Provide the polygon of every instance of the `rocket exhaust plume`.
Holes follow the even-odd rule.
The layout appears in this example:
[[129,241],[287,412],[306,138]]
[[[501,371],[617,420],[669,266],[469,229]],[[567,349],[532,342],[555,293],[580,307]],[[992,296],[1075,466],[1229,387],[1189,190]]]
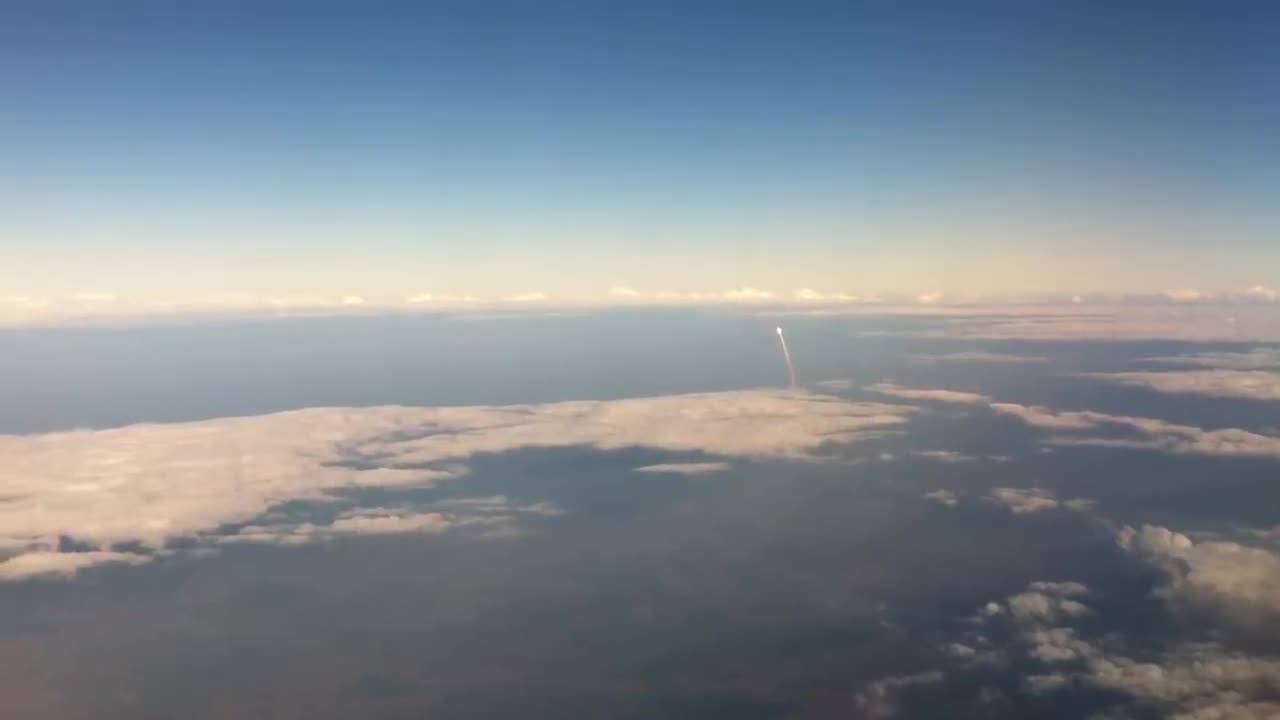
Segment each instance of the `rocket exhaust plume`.
[[783,331],[781,327],[776,327],[776,330],[787,367],[791,389],[796,389],[798,385],[796,373]]

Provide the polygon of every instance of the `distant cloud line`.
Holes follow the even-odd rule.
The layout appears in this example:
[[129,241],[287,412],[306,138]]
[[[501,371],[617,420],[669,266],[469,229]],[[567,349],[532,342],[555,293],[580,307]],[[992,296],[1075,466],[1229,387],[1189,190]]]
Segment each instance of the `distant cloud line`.
[[861,294],[804,287],[783,292],[746,285],[719,291],[642,290],[628,285],[616,285],[599,294],[587,296],[560,294],[535,289],[487,297],[468,293],[424,291],[395,296],[362,292],[329,295],[314,293],[278,294],[228,293],[178,299],[145,298],[96,289],[49,297],[0,293],[0,324],[69,318],[175,316],[229,313],[295,313],[328,314],[406,311],[467,310],[508,306],[535,308],[545,306],[591,308],[718,304],[803,309],[871,308],[877,311],[904,308],[941,311],[948,308],[968,308],[976,311],[985,306],[1004,308],[1023,306],[1042,309],[1047,305],[1073,309],[1140,306],[1278,305],[1280,294],[1264,285],[1241,291],[1214,294],[1185,290],[1143,295],[1086,295],[1054,294],[1005,296],[946,293],[942,292]]

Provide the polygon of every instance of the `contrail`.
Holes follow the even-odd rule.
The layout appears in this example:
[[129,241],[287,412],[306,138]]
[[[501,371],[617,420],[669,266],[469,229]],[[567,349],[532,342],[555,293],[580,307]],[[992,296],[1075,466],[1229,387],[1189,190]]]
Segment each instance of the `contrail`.
[[790,387],[794,389],[798,387],[796,372],[792,360],[785,338],[783,331],[781,327],[776,327],[776,331],[781,345],[788,371],[790,383]]

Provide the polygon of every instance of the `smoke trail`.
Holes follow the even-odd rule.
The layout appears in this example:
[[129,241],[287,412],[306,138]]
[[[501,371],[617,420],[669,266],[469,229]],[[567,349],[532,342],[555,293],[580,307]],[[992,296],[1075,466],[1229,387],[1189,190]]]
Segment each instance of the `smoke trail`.
[[798,387],[797,376],[787,344],[781,327],[776,327],[776,331],[781,345],[788,371],[790,383],[790,388],[794,389]]

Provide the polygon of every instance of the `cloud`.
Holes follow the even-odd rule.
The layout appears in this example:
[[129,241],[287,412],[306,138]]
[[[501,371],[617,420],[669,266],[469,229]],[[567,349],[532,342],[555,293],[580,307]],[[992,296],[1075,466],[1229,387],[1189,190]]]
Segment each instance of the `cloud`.
[[810,288],[801,288],[793,291],[793,298],[799,301],[806,302],[857,302],[861,300],[860,296],[842,293],[825,294]]
[[405,302],[411,305],[440,304],[476,303],[480,302],[478,298],[468,295],[438,295],[430,293],[421,293],[405,298]]
[[1258,347],[1243,353],[1229,352],[1212,352],[1145,358],[1145,361],[1170,364],[1188,365],[1235,370],[1251,370],[1280,367],[1280,347]]
[[636,468],[635,472],[693,475],[713,474],[727,471],[733,468],[729,463],[721,462],[703,462],[701,463],[670,463],[649,465]]
[[1162,393],[1245,398],[1264,400],[1280,400],[1280,373],[1257,370],[1235,370],[1213,369],[1169,372],[1145,372],[1093,373],[1088,376],[1105,382],[1150,389]]
[[1158,526],[1145,525],[1139,529],[1125,527],[1118,533],[1117,540],[1121,547],[1166,572],[1167,584],[1159,593],[1176,604],[1214,613],[1224,623],[1256,631],[1280,629],[1280,554],[1263,549],[1224,541],[1194,542],[1186,535]]
[[918,295],[915,299],[917,303],[928,305],[934,304],[940,302],[944,297],[943,293],[937,291]]
[[333,500],[335,491],[348,488],[424,486],[466,475],[464,461],[477,455],[531,448],[589,447],[604,451],[640,447],[681,453],[696,452],[720,457],[807,460],[823,445],[876,437],[901,425],[914,408],[862,402],[792,391],[757,390],[602,401],[581,401],[524,406],[323,408],[185,423],[137,425],[114,429],[0,437],[0,483],[6,498],[0,505],[0,544],[47,552],[64,535],[103,551],[118,543],[140,543],[152,552],[175,538],[215,535],[225,526],[254,521],[275,506],[292,501]]
[[17,308],[30,309],[37,309],[45,307],[49,305],[48,301],[28,296],[7,296],[5,297],[0,297],[0,305],[5,305]]
[[992,502],[1007,508],[1016,514],[1033,514],[1055,509],[1060,505],[1052,492],[1039,488],[1020,489],[1016,488],[1001,487],[992,489],[988,499]]
[[[1207,720],[1257,720],[1280,717],[1280,659],[1236,652],[1219,643],[1161,643],[1157,652],[1145,652],[1136,660],[1125,636],[1113,634],[1097,639],[1088,637],[1077,624],[1094,613],[1085,603],[1091,593],[1081,582],[1032,582],[1027,589],[1000,602],[988,602],[970,621],[984,629],[978,643],[943,645],[943,655],[962,670],[979,665],[1021,673],[1022,681],[1015,691],[1023,702],[1048,696],[1039,702],[1054,702],[1053,695],[1083,688],[1119,692],[1110,709],[1093,717],[1160,717]],[[859,697],[860,706],[874,707],[880,717],[894,717],[902,695],[946,684],[952,672],[941,668],[870,683]],[[993,630],[1007,638],[993,646],[988,639]],[[987,700],[987,692],[978,692],[979,705]],[[1185,543],[1173,541],[1173,545],[1185,550]],[[1164,538],[1153,540],[1156,545],[1166,544]],[[927,682],[912,681],[916,678],[928,678]]]
[[635,298],[640,297],[641,294],[633,288],[626,286],[614,286],[608,290],[609,296],[623,298]]
[[921,362],[960,363],[991,363],[1028,364],[1043,363],[1048,361],[1048,357],[1036,356],[1026,356],[1010,354],[970,351],[935,355],[925,354],[915,354],[908,356],[913,360]]
[[940,489],[935,491],[929,492],[922,495],[923,498],[931,500],[950,507],[954,507],[959,502],[958,498],[954,492],[946,489]]
[[858,717],[873,718],[892,718],[896,716],[896,696],[907,688],[939,685],[943,680],[943,674],[939,669],[920,673],[884,678],[867,684],[857,696],[855,701],[859,712]]
[[[264,543],[290,545],[305,544],[342,537],[407,534],[439,534],[461,530],[478,530],[490,535],[497,532],[506,536],[518,532],[515,523],[517,510],[505,504],[471,506],[455,504],[462,512],[418,512],[403,508],[358,508],[341,514],[329,524],[295,523],[257,524],[243,527],[234,534],[217,537],[216,543]],[[554,514],[546,511],[537,514]]]
[[[1090,446],[1152,450],[1189,454],[1280,457],[1280,438],[1235,428],[1208,430],[1192,426],[1179,425],[1156,419],[1113,415],[1091,411],[1072,411],[1056,412],[1042,407],[993,402],[990,407],[998,413],[1018,418],[1030,426],[1059,432],[1050,438],[1050,444],[1069,446]],[[1121,429],[1135,433],[1139,437],[1127,438],[1102,437],[1082,435],[1078,431]]]
[[867,387],[866,390],[876,393],[899,398],[961,404],[985,404],[990,402],[990,398],[984,395],[972,393],[939,389],[914,389],[901,387],[892,383],[882,382]]
[[352,296],[345,296],[342,300],[342,304],[350,306],[357,305],[363,305],[366,301],[363,297],[351,295]]
[[24,580],[39,577],[69,577],[82,570],[101,565],[116,564],[137,565],[149,561],[149,556],[139,554],[105,551],[73,552],[58,552],[47,550],[38,550],[17,555],[0,563],[0,581]]
[[959,463],[974,462],[980,459],[975,456],[949,450],[926,450],[924,451],[911,451],[913,456],[937,461],[947,463]]
[[1247,298],[1266,301],[1273,301],[1280,297],[1280,293],[1271,288],[1260,285],[1256,285],[1243,291],[1241,295]]
[[1060,501],[1051,491],[1041,488],[1029,488],[1025,489],[1001,487],[993,489],[986,499],[990,502],[1007,508],[1015,514],[1034,514],[1064,507],[1071,510],[1084,511],[1090,510],[1097,504],[1093,500],[1086,498],[1076,498]]
[[519,303],[532,303],[543,302],[548,299],[547,295],[541,292],[526,292],[508,296],[503,299],[504,302]]
[[1199,302],[1208,298],[1205,294],[1197,290],[1191,289],[1178,289],[1164,291],[1163,295],[1169,300],[1175,302],[1186,303]]
[[776,296],[773,292],[750,287],[742,287],[742,288],[730,290],[722,294],[723,299],[731,301],[752,301],[771,300]]

